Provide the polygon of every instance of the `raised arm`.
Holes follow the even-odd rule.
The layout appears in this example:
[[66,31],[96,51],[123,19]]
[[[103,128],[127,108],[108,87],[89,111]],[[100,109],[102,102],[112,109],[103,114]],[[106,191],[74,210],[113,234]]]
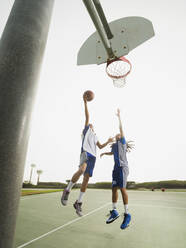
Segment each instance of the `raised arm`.
[[85,111],[85,126],[88,126],[89,124],[89,114],[88,110],[87,101],[85,96],[83,96]]
[[113,142],[113,138],[110,138],[107,140],[108,141],[103,144],[101,144],[98,140],[97,145],[99,148],[100,149],[104,148],[105,147],[109,144]]
[[119,127],[121,138],[124,138],[124,134],[122,125],[120,115],[120,111],[118,108],[116,116],[117,114],[119,122]]

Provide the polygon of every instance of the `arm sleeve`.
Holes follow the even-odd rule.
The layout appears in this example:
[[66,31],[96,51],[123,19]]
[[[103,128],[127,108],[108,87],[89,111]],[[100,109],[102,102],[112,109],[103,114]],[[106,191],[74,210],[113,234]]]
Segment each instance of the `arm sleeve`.
[[123,136],[120,140],[120,141],[123,145],[126,144],[126,141],[124,137]]

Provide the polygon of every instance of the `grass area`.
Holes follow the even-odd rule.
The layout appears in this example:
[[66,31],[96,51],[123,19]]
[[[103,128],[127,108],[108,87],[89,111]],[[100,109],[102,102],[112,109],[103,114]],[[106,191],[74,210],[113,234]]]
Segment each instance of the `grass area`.
[[22,189],[21,196],[25,196],[30,195],[39,194],[50,193],[62,191],[61,189],[46,189],[48,190],[44,189],[43,190],[41,189],[35,190],[29,189],[31,190],[26,190]]

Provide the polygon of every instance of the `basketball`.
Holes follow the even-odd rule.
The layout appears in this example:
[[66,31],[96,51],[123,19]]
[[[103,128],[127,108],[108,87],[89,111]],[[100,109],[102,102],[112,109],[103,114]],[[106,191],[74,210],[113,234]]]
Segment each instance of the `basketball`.
[[92,91],[88,90],[84,92],[83,97],[85,97],[87,101],[92,101],[94,98],[94,93]]
[[162,190],[163,193],[165,190],[165,188],[160,189]]

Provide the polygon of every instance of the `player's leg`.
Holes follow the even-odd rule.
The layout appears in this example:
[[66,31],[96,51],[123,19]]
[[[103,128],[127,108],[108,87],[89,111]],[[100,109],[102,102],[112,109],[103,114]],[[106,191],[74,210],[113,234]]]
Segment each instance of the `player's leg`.
[[120,188],[120,189],[122,196],[124,208],[125,213],[128,214],[128,194],[126,188]]
[[113,209],[116,209],[117,208],[116,204],[117,206],[118,196],[118,187],[112,187],[112,205]]
[[131,216],[128,211],[128,194],[126,189],[127,181],[128,172],[125,168],[121,168],[120,179],[120,189],[122,196],[124,208],[124,219],[120,227],[121,229],[125,229],[129,224],[131,220]]
[[[87,188],[90,176],[88,173],[85,173],[84,175],[82,184],[80,190],[82,193],[86,193],[85,192]],[[82,202],[82,198],[80,199],[79,197],[78,202]]]
[[89,178],[89,174],[87,173],[85,174],[84,175],[83,180],[80,190],[79,196],[78,198],[74,204],[75,205],[73,205],[76,210],[77,215],[81,217],[83,215],[82,210],[82,205],[83,197],[85,193],[86,189],[88,185]]
[[92,157],[88,157],[86,170],[85,170],[82,184],[80,190],[79,196],[75,203],[73,204],[75,205],[73,205],[76,210],[76,213],[79,215],[77,216],[81,216],[83,215],[82,210],[82,203],[83,197],[87,188],[90,176],[91,178],[93,174],[93,170],[95,165],[96,158],[91,156]]
[[66,206],[67,204],[69,195],[72,188],[79,179],[81,175],[85,172],[87,165],[87,154],[86,152],[82,152],[80,155],[80,165],[78,171],[76,171],[72,177],[71,181],[68,184],[67,188],[65,188],[62,194],[61,201],[62,205]]
[[111,223],[119,217],[119,212],[118,214],[117,209],[118,193],[117,177],[117,173],[118,174],[116,170],[114,170],[112,176],[112,210],[110,211],[110,215],[108,219],[106,220],[106,224],[110,224]]
[[122,229],[124,229],[129,226],[129,224],[131,220],[131,216],[128,211],[128,194],[126,188],[120,188],[121,194],[122,194],[124,209],[124,219],[120,227]]
[[82,163],[84,164],[80,165],[78,171],[75,173],[74,174],[72,177],[72,178],[67,187],[68,190],[71,190],[73,186],[70,185],[71,182],[73,185],[79,180],[79,179],[82,174],[83,176],[84,171],[85,172],[87,165],[87,163]]
[[78,171],[76,171],[72,177],[71,181],[69,182],[67,187],[64,190],[62,194],[61,201],[62,205],[66,206],[67,204],[69,195],[72,188],[79,179],[81,175],[85,172],[87,165],[86,163],[82,163],[84,164],[80,165]]

